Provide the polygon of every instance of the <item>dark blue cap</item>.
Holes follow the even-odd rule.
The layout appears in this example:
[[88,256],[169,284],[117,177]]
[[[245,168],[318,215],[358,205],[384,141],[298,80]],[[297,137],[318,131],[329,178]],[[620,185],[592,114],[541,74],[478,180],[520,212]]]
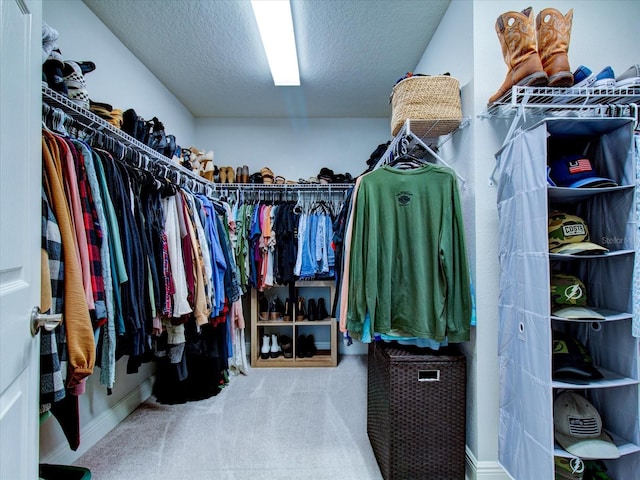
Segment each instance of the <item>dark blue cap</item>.
[[586,157],[582,155],[571,155],[552,162],[549,172],[549,179],[551,184],[558,187],[583,188],[597,188],[617,186],[618,185],[614,180],[597,176],[591,161]]

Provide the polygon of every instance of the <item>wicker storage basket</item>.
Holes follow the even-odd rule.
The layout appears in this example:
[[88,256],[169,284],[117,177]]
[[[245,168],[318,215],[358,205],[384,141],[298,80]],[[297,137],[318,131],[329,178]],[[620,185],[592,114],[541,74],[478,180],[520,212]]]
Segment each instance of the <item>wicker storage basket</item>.
[[384,480],[416,480],[421,479],[444,480],[460,480],[465,479],[466,363],[464,355],[457,353],[422,354],[419,349],[394,346],[380,342],[369,344],[368,369],[367,432]]
[[406,119],[421,121],[421,136],[436,137],[450,133],[459,127],[462,118],[459,82],[456,78],[445,75],[438,76],[414,76],[406,78],[395,85],[391,94],[392,113],[391,124],[392,137],[396,135],[404,123]]

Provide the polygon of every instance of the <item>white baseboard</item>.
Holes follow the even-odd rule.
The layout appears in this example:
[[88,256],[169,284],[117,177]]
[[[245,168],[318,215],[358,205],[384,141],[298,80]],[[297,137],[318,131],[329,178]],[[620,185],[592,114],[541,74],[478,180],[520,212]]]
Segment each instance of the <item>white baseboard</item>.
[[104,412],[81,429],[81,442],[77,451],[70,450],[68,444],[62,444],[57,448],[40,458],[40,463],[71,465],[82,455],[92,447],[105,436],[140,405],[143,402],[151,396],[153,386],[156,376],[152,376],[139,385],[112,407],[108,410]]
[[478,461],[467,446],[465,455],[466,465],[466,480],[510,480],[511,477],[507,474],[497,461]]

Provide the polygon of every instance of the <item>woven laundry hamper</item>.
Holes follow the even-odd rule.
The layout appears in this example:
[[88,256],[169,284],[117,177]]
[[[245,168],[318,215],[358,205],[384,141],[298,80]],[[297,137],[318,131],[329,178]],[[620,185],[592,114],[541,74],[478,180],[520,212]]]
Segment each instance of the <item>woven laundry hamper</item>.
[[[390,99],[392,106],[391,130],[392,136],[396,136],[406,119],[412,120],[412,131],[421,137],[437,137],[450,133],[459,127],[462,118],[459,82],[456,78],[446,75],[437,76],[414,76],[403,79],[394,86]],[[414,126],[420,127],[418,132]]]
[[439,352],[396,345],[392,343],[377,342],[369,345],[368,366],[367,433],[384,480],[463,480],[465,476],[466,375],[466,360],[463,354],[451,350]]

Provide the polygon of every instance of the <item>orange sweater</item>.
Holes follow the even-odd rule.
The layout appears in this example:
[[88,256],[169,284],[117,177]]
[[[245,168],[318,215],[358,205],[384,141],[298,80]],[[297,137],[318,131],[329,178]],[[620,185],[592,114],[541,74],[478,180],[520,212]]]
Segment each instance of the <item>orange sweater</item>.
[[76,253],[73,227],[69,209],[64,192],[62,174],[59,151],[56,138],[48,132],[43,131],[42,145],[43,159],[43,180],[48,198],[59,225],[63,249],[64,269],[64,297],[63,320],[66,332],[69,367],[67,387],[72,387],[78,385],[86,377],[92,374],[96,356],[93,330],[82,282],[82,274]]

